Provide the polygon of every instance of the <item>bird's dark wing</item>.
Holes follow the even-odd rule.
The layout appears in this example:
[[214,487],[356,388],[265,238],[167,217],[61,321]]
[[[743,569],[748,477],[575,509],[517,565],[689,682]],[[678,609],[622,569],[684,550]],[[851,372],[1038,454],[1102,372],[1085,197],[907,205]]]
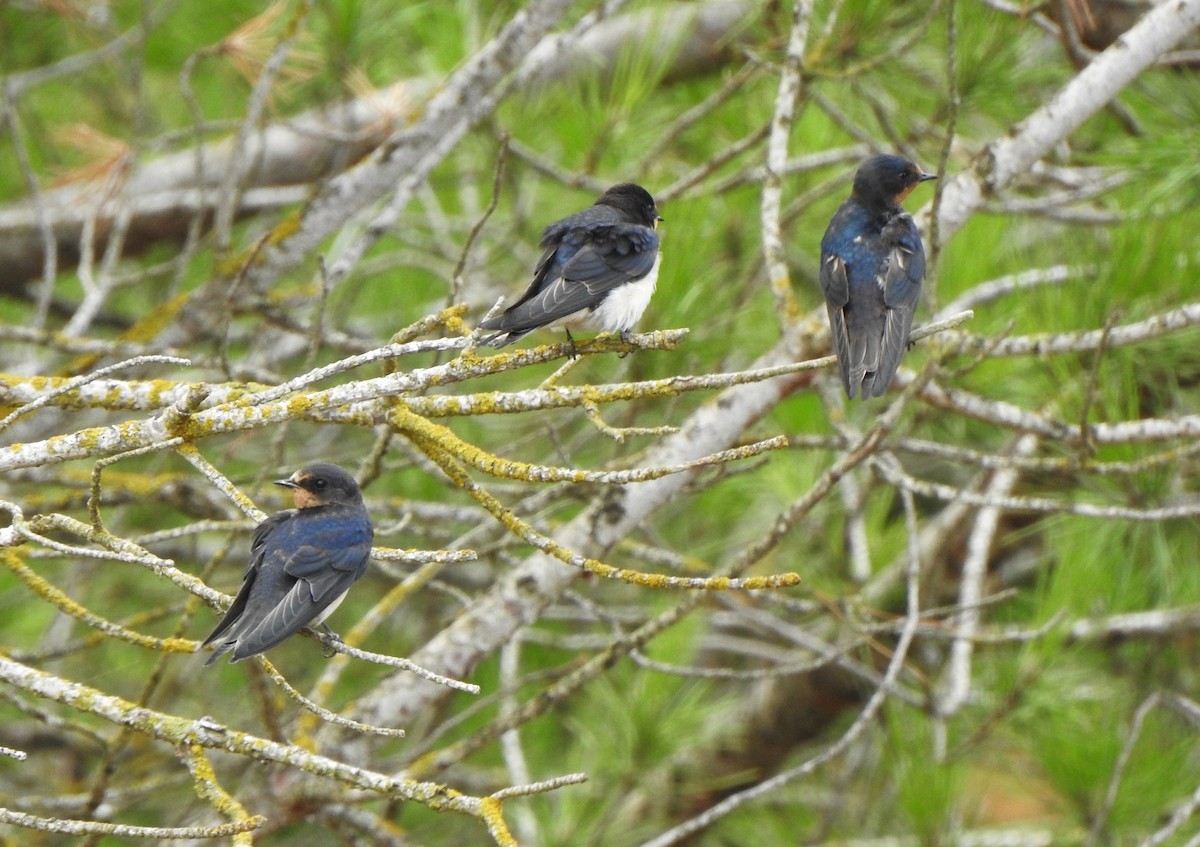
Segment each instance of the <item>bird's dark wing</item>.
[[886,308],[884,325],[880,346],[878,364],[871,387],[864,383],[863,392],[872,396],[881,396],[890,384],[898,367],[901,356],[906,348],[909,334],[919,298],[926,263],[922,244],[912,219],[905,214],[905,225],[898,237],[894,238],[882,278],[883,297]]
[[911,217],[904,215],[903,220],[905,225],[896,238],[891,240],[883,286],[885,304],[892,309],[910,308],[915,309],[920,293],[921,284],[925,274],[926,262],[921,240]]
[[559,274],[537,299],[549,323],[595,305],[610,291],[632,280],[638,279],[650,272],[656,262],[659,240],[654,230],[640,225],[617,224],[587,233],[586,240],[563,266]]
[[[240,589],[233,602],[218,625],[203,643],[202,647],[207,646],[225,634],[240,621],[244,613],[256,580],[256,571],[252,568],[247,573]],[[218,646],[205,662],[205,666],[211,665],[232,648],[236,639],[231,639]]]
[[[252,539],[250,560],[241,586],[233,602],[222,619],[201,646],[207,646],[224,634],[237,622],[244,612],[255,583],[258,569],[261,565],[267,540],[274,530],[291,517],[296,514],[294,510],[287,510],[271,516],[258,524],[255,529]],[[212,664],[224,651],[219,651],[208,659],[206,664]]]
[[846,324],[844,308],[849,303],[849,286],[846,265],[843,259],[833,252],[823,252],[821,257],[820,276],[820,283],[825,297],[830,324],[833,349],[836,354],[845,390],[852,398],[850,365],[851,357],[850,341]]
[[573,228],[561,235],[555,247],[547,250],[538,266],[533,283],[520,300],[500,316],[481,325],[485,329],[501,330],[510,334],[501,344],[516,339],[511,336],[528,332],[597,305],[609,291],[651,272],[657,257],[659,238],[652,228],[634,224],[611,222]]
[[371,538],[369,530],[356,526],[339,532],[341,542],[336,546],[303,545],[292,553],[285,566],[284,571],[293,578],[315,582],[329,572],[351,574],[355,580],[365,571],[370,550]]
[[518,309],[542,293],[547,284],[558,278],[564,265],[579,250],[578,238],[563,243],[570,230],[562,228],[565,221],[547,227],[540,244],[544,251],[536,266],[533,278],[530,284],[517,301],[507,308],[503,315],[483,324],[483,328],[490,328],[502,321],[504,316]]
[[501,315],[479,324],[481,329],[502,330],[497,335],[484,339],[484,343],[492,343],[496,346],[503,346],[516,340],[539,325],[534,325],[518,333],[514,328],[518,323],[510,316],[521,311],[524,305],[538,296],[551,283],[560,277],[563,266],[579,251],[582,242],[577,236],[567,239],[574,232],[584,231],[592,226],[612,223],[620,220],[615,210],[602,206],[593,206],[546,226],[539,243],[543,252],[536,266],[532,281],[518,300],[508,307]]
[[239,635],[233,655],[233,661],[271,649],[310,623],[343,595],[366,570],[371,544],[370,528],[364,514],[362,519],[335,528],[341,544],[302,545],[288,553],[278,550],[279,555],[287,555],[282,571],[294,582],[286,594],[253,628]]

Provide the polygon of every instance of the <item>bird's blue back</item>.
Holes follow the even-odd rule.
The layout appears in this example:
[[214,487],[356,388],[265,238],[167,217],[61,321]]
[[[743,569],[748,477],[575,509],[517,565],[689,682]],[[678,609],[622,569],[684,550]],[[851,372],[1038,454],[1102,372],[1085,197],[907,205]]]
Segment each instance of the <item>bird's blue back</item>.
[[[821,241],[821,282],[829,311],[834,344],[848,395],[878,396],[891,381],[905,345],[917,305],[926,264],[922,243],[913,218],[896,207],[872,212],[852,197],[843,203],[834,216]],[[834,269],[844,267],[844,276]]]
[[876,284],[876,275],[893,247],[899,245],[915,257],[910,276],[919,284],[925,273],[925,259],[921,239],[911,216],[900,214],[893,217],[872,213],[852,199],[844,202],[831,221],[821,241],[822,260],[832,253],[840,256],[846,264],[850,285]]
[[371,540],[371,523],[369,517],[363,509],[350,507],[339,504],[328,504],[310,508],[302,511],[303,521],[288,521],[279,530],[281,539],[298,533],[312,543],[359,543]]
[[320,550],[327,565],[342,571],[359,571],[365,569],[373,537],[372,525],[365,510],[336,505],[327,505],[304,510],[273,528],[265,540],[263,556],[279,555],[286,561],[293,558],[305,547]]

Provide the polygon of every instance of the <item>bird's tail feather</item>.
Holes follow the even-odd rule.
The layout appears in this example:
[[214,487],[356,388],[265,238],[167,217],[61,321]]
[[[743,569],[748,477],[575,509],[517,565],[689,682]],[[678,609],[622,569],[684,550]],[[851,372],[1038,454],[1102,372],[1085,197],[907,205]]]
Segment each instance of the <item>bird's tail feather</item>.
[[216,662],[224,655],[234,648],[236,641],[225,641],[217,646],[213,653],[204,663],[205,667],[210,666]]
[[870,393],[879,367],[881,339],[869,333],[859,333],[852,337],[848,370],[848,395],[853,398],[857,389],[861,389],[861,397],[878,396]]

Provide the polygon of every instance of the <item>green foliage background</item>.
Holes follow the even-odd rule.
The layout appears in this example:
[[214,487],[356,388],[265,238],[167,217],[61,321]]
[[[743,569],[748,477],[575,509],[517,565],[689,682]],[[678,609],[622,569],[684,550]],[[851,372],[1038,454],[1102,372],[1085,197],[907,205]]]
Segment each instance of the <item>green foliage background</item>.
[[[890,700],[853,754],[723,819],[696,843],[763,846],[909,836],[922,845],[955,843],[961,829],[1047,832],[1054,843],[1083,843],[1101,813],[1100,844],[1138,844],[1196,790],[1200,759],[1195,716],[1163,705],[1148,712],[1108,809],[1105,797],[1138,708],[1151,694],[1197,699],[1194,624],[1159,636],[1084,641],[1069,636],[1072,622],[1130,612],[1189,609],[1200,601],[1196,517],[1147,523],[1013,512],[1002,516],[986,591],[1008,593],[984,610],[986,624],[1040,632],[1026,639],[977,644],[971,701],[945,722],[931,709],[949,641],[925,632],[911,656],[904,685],[917,701]],[[324,323],[373,344],[447,304],[448,279],[487,201],[504,138],[511,138],[497,204],[465,266],[472,325],[502,293],[511,298],[527,281],[541,227],[593,200],[592,184],[634,179],[657,194],[770,123],[792,9],[770,2],[754,10],[706,72],[675,76],[671,32],[621,54],[611,74],[580,74],[514,94],[439,165],[417,200],[327,303]],[[1126,178],[1097,196],[1056,208],[1036,176],[994,201],[945,244],[931,245],[930,297],[917,321],[986,281],[1058,264],[1087,269],[1063,284],[1036,287],[980,306],[967,329],[984,337],[1068,332],[1133,322],[1195,300],[1199,260],[1194,207],[1200,191],[1200,80],[1185,68],[1150,70],[1053,153],[1049,165]],[[857,146],[907,150],[932,169],[949,141],[948,21],[956,16],[957,128],[945,172],[952,176],[1076,74],[1061,45],[1025,17],[964,0],[927,4],[817,2],[790,155]],[[582,770],[591,781],[521,803],[541,844],[635,844],[660,832],[747,776],[714,769],[712,751],[739,733],[752,681],[677,677],[625,662],[520,732],[533,779]],[[165,15],[137,51],[26,92],[10,118],[42,186],[95,158],[63,141],[62,130],[80,122],[128,144],[139,162],[193,145],[198,137],[178,83],[183,62],[262,10],[229,0],[183,0],[165,5],[111,2],[102,24],[46,6],[0,4],[0,75],[16,75],[95,48],[147,15]],[[588,358],[570,380],[602,383],[745,368],[779,339],[779,322],[761,261],[760,181],[724,182],[763,162],[761,142],[662,202],[664,266],[642,328],[691,327],[681,350]],[[267,109],[271,121],[347,96],[351,68],[381,86],[406,77],[438,82],[487,41],[522,3],[322,1],[304,19],[302,77],[278,86]],[[0,649],[60,675],[136,701],[153,681],[153,708],[219,719],[267,736],[295,714],[244,665],[200,670],[197,656],[160,656],[116,641],[73,650],[90,632],[63,620],[6,571],[0,574]],[[1193,329],[1103,354],[991,359],[952,376],[954,387],[1077,423],[1200,414],[1200,357]],[[806,584],[779,597],[723,596],[649,645],[649,656],[679,665],[766,668],[796,649],[776,631],[720,626],[720,610],[747,603],[786,626],[818,627],[856,607],[859,588],[846,570],[843,503],[831,496],[760,565],[761,572],[799,571]],[[122,822],[180,826],[206,816],[183,770],[167,771],[152,744],[115,743],[111,727],[72,715],[106,742],[38,736],[36,716],[0,702],[0,744],[31,750],[30,762],[0,764],[0,806],[19,807],[47,794],[89,794],[109,754]],[[724,561],[767,531],[779,511],[809,489],[836,451],[795,448],[737,467],[669,504],[633,542],[675,552],[700,568]],[[1049,443],[1038,453],[1062,465],[1022,476],[1016,494],[1145,507],[1197,501],[1196,460],[1183,442],[1180,457],[1124,474],[1089,473],[1080,463],[1145,460],[1163,445],[1101,446],[1092,457]],[[205,636],[215,617],[148,572],[118,563],[81,561],[42,551],[27,564],[90,608],[156,635]],[[452,489],[409,446],[395,445],[368,490],[383,546],[449,547],[475,526],[468,497]],[[373,431],[296,424],[206,441],[202,452],[268,512],[285,505],[268,481],[318,455],[355,468],[376,441]],[[522,698],[604,644],[612,632],[587,614],[585,600],[640,621],[677,602],[675,595],[587,579],[528,634],[521,648]],[[509,458],[587,468],[634,462],[653,438],[603,439],[577,410],[454,420],[458,436]],[[232,514],[183,487],[204,482],[176,456],[126,459],[105,477],[122,493],[104,505],[107,527],[128,538]],[[472,537],[481,561],[453,569],[374,633],[366,648],[403,656],[430,637],[529,548],[494,528]],[[819,239],[860,155],[785,177],[785,238],[796,298],[813,321],[825,320],[815,279]],[[178,275],[153,269],[176,249],[161,243],[125,262],[130,281],[110,298],[92,334],[110,339],[179,292],[198,290],[218,273],[224,258],[206,243]],[[152,549],[229,593],[242,574],[249,528],[168,539]],[[84,519],[90,463],[74,462],[0,480],[0,490],[30,513],[60,511]],[[399,768],[420,748],[460,738],[496,717],[498,700],[468,715],[475,698],[459,694],[405,739],[377,746],[371,768]],[[191,83],[213,140],[235,131],[251,88],[222,54],[199,59]],[[1001,454],[1013,435],[983,422],[914,404],[904,416],[903,435]],[[483,843],[477,822],[372,799],[369,809],[425,845]],[[874,486],[864,508],[873,566],[879,571],[906,553],[904,516],[893,488]],[[828,406],[810,389],[787,398],[750,435],[836,436]],[[348,844],[353,827],[298,804],[269,826],[262,844]],[[711,396],[699,393],[604,410],[613,426],[677,425]],[[322,671],[315,643],[295,637],[270,658],[303,691]],[[305,322],[317,315],[314,263],[286,277],[271,295]],[[922,585],[928,607],[954,604],[962,546],[927,566]],[[495,744],[444,777],[449,784],[498,787],[509,779]],[[340,630],[360,618],[398,577],[375,568],[330,622]],[[548,532],[602,492],[584,485],[525,516]],[[12,136],[0,144],[0,199],[16,204],[29,193]],[[911,455],[904,464],[921,477],[965,486],[975,467]],[[669,127],[748,66],[751,72],[730,98],[675,136]],[[376,684],[382,670],[367,664],[346,675],[326,706],[348,705]],[[217,760],[227,791],[255,795],[268,769]],[[795,745],[783,762],[796,763],[844,731],[856,710],[845,706],[818,735]],[[261,316],[246,311],[234,318],[227,352],[233,360],[252,351]],[[273,364],[284,379],[347,354],[329,344]],[[0,319],[16,327],[32,320],[34,285],[0,299]],[[294,208],[242,219],[233,249],[245,250]],[[553,365],[490,377],[471,390],[528,388],[552,372]],[[75,272],[62,267],[54,293],[68,314],[83,292]],[[506,502],[526,504],[533,485],[486,480]],[[844,410],[851,425],[866,429],[883,406],[856,402]],[[891,634],[854,654],[865,666],[883,667]],[[471,677],[490,695],[503,684],[493,659]],[[11,844],[75,843],[11,828],[3,837]],[[604,559],[656,571],[631,544]],[[920,370],[937,344],[917,344],[904,363]],[[563,185],[536,164],[548,161],[586,187]],[[277,38],[298,8],[291,4],[269,31]],[[1184,844],[1199,831],[1191,822],[1165,843]],[[218,354],[225,340],[210,338],[195,353]],[[943,504],[920,501],[919,513],[929,521]],[[762,656],[732,640],[761,641]],[[903,611],[896,595],[878,613]],[[433,519],[432,505],[458,507]]]

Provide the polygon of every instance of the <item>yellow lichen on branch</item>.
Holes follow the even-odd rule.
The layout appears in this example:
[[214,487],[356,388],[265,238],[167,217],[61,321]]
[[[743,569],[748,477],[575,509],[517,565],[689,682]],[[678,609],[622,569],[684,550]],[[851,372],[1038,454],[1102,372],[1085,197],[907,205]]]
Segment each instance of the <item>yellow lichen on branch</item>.
[[488,799],[467,795],[438,783],[397,778],[312,753],[296,745],[276,741],[236,730],[205,718],[190,720],[154,710],[76,682],[65,681],[55,676],[20,664],[0,654],[0,680],[31,695],[60,703],[178,748],[219,749],[229,753],[289,766],[348,787],[369,791],[391,799],[402,799],[422,804],[435,811],[448,811],[484,820],[489,830],[498,825],[494,806],[488,806],[485,819],[485,804]]
[[433,425],[398,406],[391,417],[394,426],[437,464],[454,484],[468,494],[513,534],[550,556],[569,565],[599,576],[651,588],[675,588],[713,590],[777,588],[798,585],[801,580],[798,574],[790,573],[754,578],[693,578],[641,572],[633,569],[619,568],[589,557],[579,555],[537,531],[470,478],[462,458],[454,448],[461,444],[470,449],[467,454],[478,449],[456,438],[449,440],[449,446],[438,437],[440,433],[430,429]]
[[93,613],[28,567],[14,547],[0,551],[5,565],[35,594],[64,613],[109,636],[135,645],[165,652],[190,653],[195,651],[195,642],[187,639],[175,638],[158,638],[133,631]]

